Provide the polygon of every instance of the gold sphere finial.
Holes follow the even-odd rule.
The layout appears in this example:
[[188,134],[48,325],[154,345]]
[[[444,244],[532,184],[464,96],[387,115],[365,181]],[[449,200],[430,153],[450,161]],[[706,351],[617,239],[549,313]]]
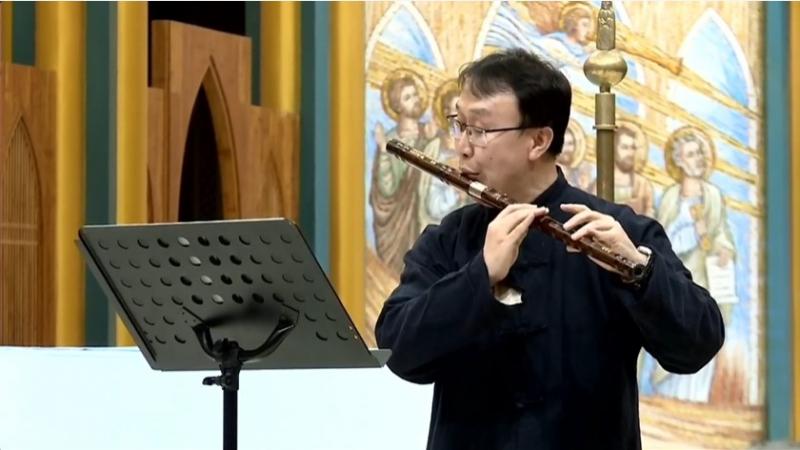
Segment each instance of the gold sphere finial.
[[623,79],[627,73],[627,64],[622,56],[615,48],[615,19],[611,1],[602,1],[597,20],[597,37],[596,44],[597,50],[593,52],[585,62],[583,67],[585,75],[594,84],[599,86],[602,91],[609,91],[611,86],[615,85]]

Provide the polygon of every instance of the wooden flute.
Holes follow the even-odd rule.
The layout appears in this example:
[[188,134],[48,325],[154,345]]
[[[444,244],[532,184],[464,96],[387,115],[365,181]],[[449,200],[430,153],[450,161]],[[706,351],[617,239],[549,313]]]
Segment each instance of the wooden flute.
[[[386,148],[388,152],[414,167],[419,169],[464,192],[483,205],[501,210],[513,202],[508,196],[467,177],[463,176],[459,171],[448,165],[439,162],[397,139],[393,139],[387,142]],[[625,280],[637,280],[645,273],[645,266],[616,253],[589,237],[573,240],[570,232],[564,229],[563,224],[548,215],[537,217],[531,226],[536,228],[571,247],[575,248],[615,269]]]

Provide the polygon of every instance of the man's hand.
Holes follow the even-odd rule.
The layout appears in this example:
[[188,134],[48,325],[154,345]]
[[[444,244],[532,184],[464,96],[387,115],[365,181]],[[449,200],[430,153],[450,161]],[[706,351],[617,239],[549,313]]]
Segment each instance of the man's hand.
[[511,267],[517,259],[520,245],[527,233],[531,224],[536,217],[544,215],[548,212],[548,208],[527,204],[512,204],[503,209],[498,215],[488,226],[483,251],[484,259],[487,267],[491,285],[493,286],[506,277]]
[[[614,252],[634,262],[643,264],[647,263],[647,257],[639,252],[622,227],[613,217],[592,210],[581,204],[562,204],[561,209],[574,215],[564,223],[564,228],[568,231],[572,231],[572,240],[578,240],[587,237],[595,241]],[[614,269],[590,256],[590,259],[605,269],[617,273]]]

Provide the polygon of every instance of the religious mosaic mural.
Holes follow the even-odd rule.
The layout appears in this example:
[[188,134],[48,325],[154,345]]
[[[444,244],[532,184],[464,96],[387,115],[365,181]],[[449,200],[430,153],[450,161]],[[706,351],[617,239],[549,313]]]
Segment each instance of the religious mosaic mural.
[[[671,375],[644,351],[638,363],[644,448],[745,448],[763,436],[763,368],[761,363],[763,332],[763,186],[762,41],[761,4],[746,2],[614,2],[617,25],[617,44],[628,64],[627,77],[616,88],[618,129],[615,141],[615,200],[662,222],[674,249],[699,284],[709,289],[721,308],[726,325],[726,344],[716,358],[696,375]],[[461,64],[502,48],[522,47],[535,51],[563,71],[573,85],[573,111],[559,162],[572,185],[595,192],[594,87],[585,77],[581,66],[595,48],[594,35],[599,2],[491,2],[367,3],[366,110],[364,136],[367,265],[366,270],[367,328],[372,330],[382,303],[397,283],[404,255],[426,225],[440,221],[448,212],[469,202],[463,195],[385,153],[385,141],[396,137],[437,159],[457,166],[454,142],[447,130],[445,116],[454,111],[458,91],[455,80]]]

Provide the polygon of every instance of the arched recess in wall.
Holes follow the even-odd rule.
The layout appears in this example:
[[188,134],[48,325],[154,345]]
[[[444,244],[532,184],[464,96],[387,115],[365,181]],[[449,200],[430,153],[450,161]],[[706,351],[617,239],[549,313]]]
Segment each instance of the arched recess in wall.
[[238,176],[236,165],[235,143],[225,93],[220,82],[213,56],[198,89],[190,119],[184,149],[181,177],[179,210],[178,217],[179,221],[233,219],[241,216],[239,203]]
[[0,167],[0,242],[0,345],[52,345],[54,309],[43,294],[44,266],[42,204],[40,177],[30,135],[23,120],[19,117],[12,133],[5,159]]

